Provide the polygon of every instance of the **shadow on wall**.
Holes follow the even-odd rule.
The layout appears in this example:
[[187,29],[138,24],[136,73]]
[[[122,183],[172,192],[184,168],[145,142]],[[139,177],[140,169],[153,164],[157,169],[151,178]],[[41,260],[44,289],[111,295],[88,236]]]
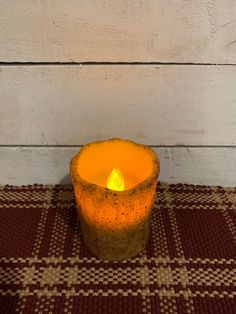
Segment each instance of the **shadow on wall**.
[[72,184],[70,176],[70,174],[68,174],[62,178],[59,184],[62,185]]

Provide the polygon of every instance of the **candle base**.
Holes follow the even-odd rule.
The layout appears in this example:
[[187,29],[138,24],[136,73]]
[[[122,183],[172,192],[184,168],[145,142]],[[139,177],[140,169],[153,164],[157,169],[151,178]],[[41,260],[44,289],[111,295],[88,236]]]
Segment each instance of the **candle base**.
[[125,260],[131,258],[135,256],[139,253],[145,248],[149,238],[150,228],[150,219],[144,221],[140,223],[134,227],[128,229],[116,230],[106,230],[100,229],[90,225],[80,216],[80,222],[83,242],[87,248],[91,253],[97,257],[102,260],[107,260],[111,261],[120,260]]

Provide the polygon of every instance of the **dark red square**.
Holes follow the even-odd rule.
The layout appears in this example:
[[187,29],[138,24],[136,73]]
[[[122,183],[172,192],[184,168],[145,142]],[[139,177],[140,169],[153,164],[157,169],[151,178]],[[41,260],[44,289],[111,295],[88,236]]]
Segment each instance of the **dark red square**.
[[231,298],[206,297],[202,298],[201,297],[197,297],[193,299],[194,305],[194,313],[197,314],[205,314],[203,313],[212,314],[235,314],[236,303],[236,299],[234,298],[229,299]]
[[82,296],[74,297],[73,304],[73,314],[93,314],[91,313],[102,314],[141,314],[143,313],[142,308],[142,301],[141,296],[121,296],[123,295],[115,296],[110,295],[108,296],[97,296],[93,295],[89,296]]
[[176,208],[176,217],[178,228],[185,257],[188,258],[192,257],[193,258],[235,258],[235,253],[233,239],[225,220],[220,210],[206,208],[188,207]]
[[0,314],[16,313],[17,304],[19,299],[19,297],[17,296],[9,296],[11,295],[5,296],[1,296],[0,294]]
[[161,310],[160,303],[160,299],[158,295],[154,295],[156,296],[147,297],[149,298],[149,302],[145,302],[148,304],[150,302],[151,311],[149,312],[157,314],[162,313],[164,312],[162,311]]
[[38,226],[42,212],[42,205],[36,206],[38,205],[33,206],[23,203],[17,203],[20,205],[16,207],[14,204],[8,204],[8,208],[0,207],[0,256],[9,257],[27,257],[31,256],[34,243],[38,228]]

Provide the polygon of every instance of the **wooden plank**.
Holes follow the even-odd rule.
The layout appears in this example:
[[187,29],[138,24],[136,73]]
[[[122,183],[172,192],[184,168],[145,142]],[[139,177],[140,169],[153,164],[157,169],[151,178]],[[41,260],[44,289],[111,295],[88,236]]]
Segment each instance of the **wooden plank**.
[[179,0],[171,1],[163,0],[139,1],[127,0],[123,1],[95,0],[82,1],[72,0],[30,1],[32,0],[16,1],[1,0],[0,13],[0,61],[7,62],[35,62],[106,61],[115,62],[119,61],[160,62],[171,62],[230,63],[236,63],[236,9],[234,0],[194,0],[187,1]]
[[[185,183],[230,186],[236,186],[236,179],[235,175],[236,163],[236,158],[232,157],[236,155],[236,147],[232,148],[212,148],[190,147],[186,148],[182,147],[172,147],[168,148],[155,148],[159,156],[161,163],[161,169],[160,180],[171,183]],[[70,183],[69,172],[69,164],[70,160],[79,149],[78,147],[45,147],[41,148],[33,147],[22,148],[8,147],[0,147],[0,174],[0,184],[10,184],[15,185],[39,183],[49,184]]]
[[236,77],[236,67],[228,66],[153,66],[104,66],[40,66],[18,67],[6,66],[0,67],[0,115],[1,119],[0,128],[0,145],[81,145],[91,141],[112,137],[119,137],[128,138],[151,145],[236,145],[236,91],[235,87]]

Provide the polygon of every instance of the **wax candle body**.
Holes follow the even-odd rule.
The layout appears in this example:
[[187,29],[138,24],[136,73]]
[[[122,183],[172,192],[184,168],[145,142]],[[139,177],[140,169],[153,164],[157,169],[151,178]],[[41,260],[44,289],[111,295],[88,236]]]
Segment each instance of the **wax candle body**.
[[[103,142],[97,142],[91,145],[86,146],[71,162],[71,173],[81,225],[83,240],[86,245],[92,253],[102,259],[115,260],[126,259],[136,255],[146,244],[149,236],[151,211],[156,193],[157,178],[159,171],[159,163],[155,154],[150,148],[127,141],[116,139]],[[125,180],[125,191],[117,191],[109,190],[106,186],[108,177],[113,165],[118,165],[124,176]],[[88,171],[86,173],[86,162],[91,163],[91,157],[92,155],[96,164],[96,156],[99,163],[92,168],[87,167]],[[101,151],[106,156],[103,161]],[[118,156],[126,156],[124,161]],[[125,153],[129,153],[128,157]]]
[[149,234],[151,209],[155,197],[156,183],[151,186],[147,186],[147,191],[143,190],[137,197],[137,194],[129,195],[120,197],[119,193],[114,190],[112,194],[109,192],[101,196],[101,194],[95,190],[88,190],[81,187],[75,188],[76,198],[79,210],[79,215],[81,222],[82,233],[84,241],[92,253],[103,259],[125,259],[136,255],[146,244]]

